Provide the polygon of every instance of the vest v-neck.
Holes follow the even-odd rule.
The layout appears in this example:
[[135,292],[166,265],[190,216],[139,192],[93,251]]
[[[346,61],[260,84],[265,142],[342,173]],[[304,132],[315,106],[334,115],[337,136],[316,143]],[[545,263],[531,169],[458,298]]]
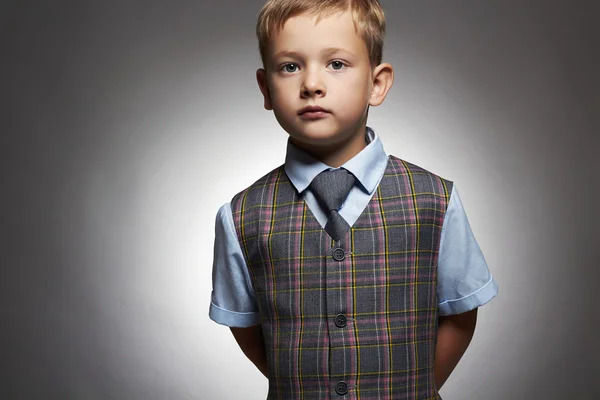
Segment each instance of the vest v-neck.
[[[357,219],[351,224],[349,229],[344,236],[342,236],[338,242],[344,239],[351,231],[355,225],[359,224],[361,219],[365,218],[365,214],[373,205],[379,192],[379,188],[385,175],[389,175],[391,172],[391,158],[388,156],[385,170],[377,186],[371,195],[365,206],[361,211]],[[308,219],[312,219],[315,224],[321,227],[321,228],[328,238],[334,241],[329,234],[325,231],[324,226],[321,224],[308,203],[305,198],[301,197],[298,192],[294,190],[297,202],[302,202],[305,215]],[[289,184],[293,186],[283,168],[283,166],[281,172]]]

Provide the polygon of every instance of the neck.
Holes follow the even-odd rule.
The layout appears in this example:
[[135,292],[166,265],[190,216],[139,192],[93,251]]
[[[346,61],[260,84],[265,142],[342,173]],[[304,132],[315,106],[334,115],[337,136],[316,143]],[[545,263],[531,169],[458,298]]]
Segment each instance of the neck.
[[316,159],[333,168],[337,168],[339,167],[351,159],[367,146],[366,139],[366,126],[361,128],[358,133],[343,141],[325,145],[313,146],[297,142],[292,138],[292,143],[312,155]]

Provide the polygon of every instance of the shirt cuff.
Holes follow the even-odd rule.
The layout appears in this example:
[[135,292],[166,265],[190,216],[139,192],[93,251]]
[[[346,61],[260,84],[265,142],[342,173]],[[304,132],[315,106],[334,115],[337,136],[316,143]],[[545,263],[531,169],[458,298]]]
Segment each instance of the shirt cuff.
[[479,289],[471,294],[458,299],[446,300],[438,305],[438,315],[441,316],[451,315],[465,313],[481,306],[492,300],[498,293],[498,285],[492,276],[489,281]]
[[260,316],[258,312],[236,312],[227,310],[219,307],[211,302],[209,312],[210,319],[222,325],[233,327],[248,327],[260,324]]

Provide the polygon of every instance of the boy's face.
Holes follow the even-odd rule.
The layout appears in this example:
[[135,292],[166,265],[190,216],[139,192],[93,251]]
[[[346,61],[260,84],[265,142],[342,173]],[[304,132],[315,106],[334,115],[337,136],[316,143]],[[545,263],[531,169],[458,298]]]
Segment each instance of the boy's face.
[[[351,12],[342,13],[323,18],[315,26],[315,17],[300,15],[288,19],[280,32],[272,36],[266,58],[266,70],[258,69],[257,76],[259,85],[264,96],[265,108],[273,111],[279,123],[290,135],[295,143],[309,149],[344,143],[359,137],[363,145],[368,107],[382,102],[392,82],[387,82],[382,89],[375,78],[380,66],[374,70],[370,66],[368,47],[355,30]],[[319,113],[301,113],[306,106],[317,106],[327,111]],[[373,91],[374,85],[379,88]]]

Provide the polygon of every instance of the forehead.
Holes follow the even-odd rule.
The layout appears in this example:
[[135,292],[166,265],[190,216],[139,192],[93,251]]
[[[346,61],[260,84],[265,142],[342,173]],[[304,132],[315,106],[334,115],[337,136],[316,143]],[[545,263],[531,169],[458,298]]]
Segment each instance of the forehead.
[[367,52],[366,45],[356,31],[351,12],[347,11],[323,17],[316,23],[317,17],[303,14],[289,18],[279,32],[274,32],[270,41],[270,54],[274,55],[281,52],[288,52],[317,53],[323,49],[332,48],[342,48],[359,55]]

